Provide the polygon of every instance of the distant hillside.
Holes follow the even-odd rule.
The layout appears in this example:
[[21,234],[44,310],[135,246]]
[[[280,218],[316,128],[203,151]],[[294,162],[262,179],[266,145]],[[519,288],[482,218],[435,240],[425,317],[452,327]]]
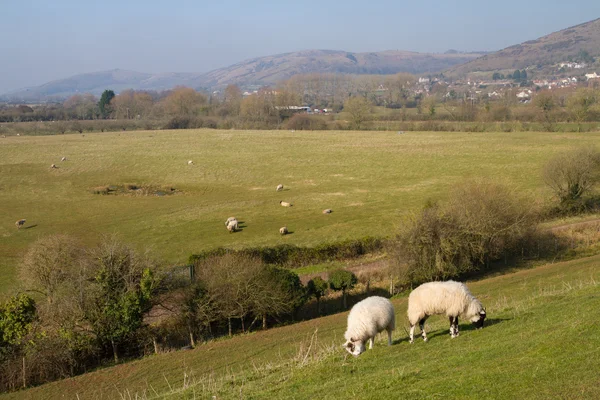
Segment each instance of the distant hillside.
[[43,85],[10,92],[0,96],[0,100],[29,101],[35,101],[63,99],[77,93],[91,93],[99,96],[107,87],[117,92],[125,89],[148,90],[163,90],[172,88],[177,85],[196,86],[199,74],[187,73],[172,73],[154,74],[116,69],[114,70],[82,74],[63,79],[50,82]]
[[530,66],[545,66],[555,64],[570,58],[576,59],[583,50],[595,58],[600,57],[600,18],[592,21],[568,28],[542,37],[535,40],[530,40],[481,57],[461,65],[454,66],[443,72],[447,75],[463,76],[473,72],[484,71],[492,71],[506,69],[521,69]]
[[271,85],[291,77],[297,74],[312,73],[384,74],[392,74],[400,72],[407,72],[417,74],[437,72],[449,67],[469,61],[482,55],[482,53],[466,53],[452,52],[444,54],[436,54],[399,51],[389,51],[365,53],[352,53],[343,51],[323,50],[307,50],[252,59],[209,72],[203,76],[205,85],[210,87],[221,86],[233,83],[241,85]]
[[445,54],[434,54],[398,51],[389,51],[369,53],[353,53],[342,51],[318,50],[303,51],[256,58],[203,74],[197,73],[174,73],[152,74],[118,69],[100,72],[83,74],[60,80],[50,82],[40,86],[14,91],[0,96],[0,100],[9,100],[27,102],[55,99],[63,99],[77,93],[90,93],[99,95],[108,87],[118,92],[124,89],[147,90],[164,90],[180,85],[188,86],[197,89],[204,88],[211,89],[225,86],[232,83],[242,86],[259,85],[271,85],[297,74],[308,73],[392,74],[397,72],[428,73],[440,71],[451,66],[469,61],[482,55],[482,53],[463,53],[452,51]]

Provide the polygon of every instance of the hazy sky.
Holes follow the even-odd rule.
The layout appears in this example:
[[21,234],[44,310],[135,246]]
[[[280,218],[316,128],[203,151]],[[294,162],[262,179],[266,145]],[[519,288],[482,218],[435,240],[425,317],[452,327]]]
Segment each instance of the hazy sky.
[[559,1],[555,0],[510,0],[494,1],[472,0],[388,1],[376,0],[276,1],[184,0],[172,1],[130,0],[0,0],[0,93],[23,87],[37,85],[76,74],[117,68],[148,72],[203,72],[254,57],[307,49],[330,49],[360,52],[393,49],[426,52],[443,52],[451,48],[465,51],[480,50],[496,50],[600,17],[600,0]]

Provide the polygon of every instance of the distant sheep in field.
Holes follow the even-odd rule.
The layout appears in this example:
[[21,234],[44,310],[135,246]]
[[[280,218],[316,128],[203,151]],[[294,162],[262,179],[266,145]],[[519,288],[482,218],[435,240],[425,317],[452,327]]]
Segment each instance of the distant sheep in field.
[[281,227],[279,231],[281,235],[285,235],[289,233],[289,232],[286,226],[282,227]]
[[61,159],[62,162],[67,161],[67,158],[63,156]]
[[195,163],[191,160],[189,160],[188,163],[188,165],[192,165]]
[[230,225],[228,224],[232,221],[237,221],[236,217],[230,217],[226,220],[225,225],[225,226]]
[[227,230],[231,233],[236,232],[238,229],[238,223],[237,219],[233,218],[235,219],[228,219],[227,225],[226,226]]
[[280,205],[284,207],[291,207],[292,205],[292,204],[288,202],[280,201]]
[[486,317],[486,312],[483,306],[470,292],[466,285],[462,283],[453,281],[447,281],[445,282],[431,282],[423,284],[413,290],[409,296],[408,303],[408,318],[411,326],[410,331],[410,343],[414,342],[414,332],[415,326],[418,322],[425,342],[427,338],[424,328],[424,323],[429,316],[434,315],[444,314],[449,317],[450,325],[450,334],[452,338],[459,336],[458,323],[458,315],[470,320],[477,329],[482,328]]
[[326,209],[321,213],[325,214],[329,214],[332,213],[332,210],[330,209]]
[[369,349],[372,349],[375,336],[384,330],[388,332],[388,345],[392,345],[392,332],[395,328],[395,315],[393,305],[388,299],[377,296],[373,296],[365,299],[354,305],[348,316],[348,325],[344,336],[346,340],[344,347],[351,355],[358,356],[366,350],[365,345],[366,341],[369,340]]
[[17,221],[16,220],[15,224],[17,228],[18,229],[20,229],[23,225],[24,227],[24,225],[26,221],[26,219],[21,219]]
[[51,164],[50,168],[53,169],[57,169],[58,168],[55,164]]
[[283,189],[283,184],[279,184],[276,189],[276,191],[282,191]]

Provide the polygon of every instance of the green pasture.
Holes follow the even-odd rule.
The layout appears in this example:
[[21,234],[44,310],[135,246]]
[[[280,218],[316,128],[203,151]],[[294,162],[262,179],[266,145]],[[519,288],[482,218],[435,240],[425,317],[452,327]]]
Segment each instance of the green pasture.
[[194,350],[173,352],[150,357],[0,397],[10,399],[68,398],[87,399],[205,398],[230,399],[409,399],[419,398],[472,399],[600,399],[600,326],[597,321],[600,304],[600,255],[583,259],[547,265],[467,284],[487,308],[488,316],[484,330],[473,330],[466,321],[460,321],[461,336],[453,340],[448,336],[448,320],[443,316],[430,317],[426,325],[430,342],[424,343],[419,337],[412,346],[407,342],[406,293],[393,300],[397,321],[393,347],[386,346],[383,338],[378,339],[374,348],[357,358],[348,357],[342,348],[347,312],[269,330],[203,344]]
[[[286,243],[309,245],[369,235],[384,236],[391,235],[403,215],[422,206],[426,200],[443,198],[453,186],[466,179],[481,178],[503,182],[540,200],[547,200],[549,195],[540,178],[540,170],[545,161],[557,152],[579,146],[589,146],[600,142],[600,133],[494,133],[366,132],[328,131],[324,132],[181,130],[73,134],[49,136],[10,136],[0,141],[0,293],[15,287],[17,264],[29,245],[40,237],[54,233],[72,234],[86,244],[96,243],[102,234],[118,234],[123,241],[153,252],[168,265],[184,263],[191,253],[220,246],[238,247]],[[121,193],[104,195],[92,193],[94,187],[126,184],[175,189],[175,194],[162,196]],[[226,232],[224,220],[235,215],[242,223],[243,230],[234,234]],[[14,224],[20,218],[28,219],[24,229],[17,230]],[[277,231],[285,224],[292,235],[281,237]],[[291,208],[280,207],[280,199],[294,204]],[[335,210],[330,216],[321,214],[326,207]],[[286,186],[283,192],[274,191],[279,182]]]

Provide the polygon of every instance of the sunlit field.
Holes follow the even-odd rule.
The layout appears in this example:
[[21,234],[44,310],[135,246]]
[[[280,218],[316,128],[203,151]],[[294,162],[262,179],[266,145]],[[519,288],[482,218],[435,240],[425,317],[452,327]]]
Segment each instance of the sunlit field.
[[[539,175],[545,161],[555,153],[578,146],[590,146],[600,142],[600,133],[495,133],[367,132],[327,131],[323,132],[182,130],[74,134],[50,136],[12,136],[0,140],[0,292],[14,287],[19,259],[36,239],[54,233],[72,234],[87,244],[94,244],[104,234],[118,234],[123,241],[142,249],[148,248],[167,265],[184,263],[191,253],[220,246],[237,247],[290,243],[311,246],[319,243],[366,236],[389,236],[393,233],[402,216],[422,206],[427,200],[444,198],[452,187],[465,179],[480,178],[503,182],[539,201],[546,201],[551,197]],[[242,223],[242,230],[233,234],[226,232],[224,220],[235,215]],[[278,232],[284,224],[293,233],[282,238]],[[27,218],[25,226],[17,231],[15,220]],[[293,203],[289,209],[279,206],[281,200]],[[107,195],[94,193],[107,187],[112,189]],[[326,207],[334,210],[329,216],[321,213]],[[281,193],[274,190],[280,182],[285,186]]]

